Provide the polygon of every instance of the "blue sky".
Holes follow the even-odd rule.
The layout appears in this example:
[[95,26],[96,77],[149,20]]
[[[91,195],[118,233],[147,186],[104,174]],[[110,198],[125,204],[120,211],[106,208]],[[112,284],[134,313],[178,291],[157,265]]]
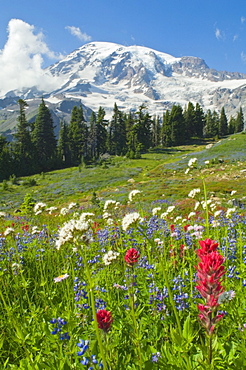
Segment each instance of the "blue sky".
[[[205,60],[209,67],[219,70],[236,71],[246,73],[246,0],[206,0],[168,0],[86,0],[2,0],[0,8],[0,69],[8,68],[13,70],[25,68],[35,68],[44,67],[55,62],[60,57],[69,53],[90,41],[105,41],[128,45],[134,44],[149,47],[172,55],[176,57],[185,56],[196,56]],[[22,58],[18,58],[16,44],[21,45]],[[35,64],[32,59],[36,54]],[[1,79],[7,74],[3,72]],[[24,58],[25,51],[28,55]]]

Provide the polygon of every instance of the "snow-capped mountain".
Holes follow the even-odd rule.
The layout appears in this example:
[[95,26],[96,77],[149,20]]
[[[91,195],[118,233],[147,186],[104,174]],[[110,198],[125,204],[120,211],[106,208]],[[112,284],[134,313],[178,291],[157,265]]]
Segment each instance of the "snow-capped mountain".
[[246,112],[245,98],[246,94],[246,74],[227,72],[220,72],[209,68],[202,59],[195,57],[184,57],[178,58],[143,46],[124,46],[113,43],[99,42],[93,42],[85,45],[68,55],[62,60],[48,68],[45,72],[60,82],[59,88],[54,91],[40,91],[35,87],[30,87],[19,91],[9,92],[0,102],[0,120],[3,120],[3,113],[9,112],[11,102],[16,102],[17,96],[25,99],[33,105],[35,101],[38,105],[43,95],[48,105],[52,106],[54,115],[60,118],[68,118],[63,112],[64,101],[76,104],[80,103],[96,112],[100,105],[104,108],[109,119],[115,102],[122,111],[137,110],[141,104],[145,104],[150,114],[162,115],[165,110],[175,104],[185,105],[190,101],[194,103],[198,102],[205,111],[209,109],[218,111],[224,106],[227,114],[232,115],[236,113],[241,105],[245,114]]

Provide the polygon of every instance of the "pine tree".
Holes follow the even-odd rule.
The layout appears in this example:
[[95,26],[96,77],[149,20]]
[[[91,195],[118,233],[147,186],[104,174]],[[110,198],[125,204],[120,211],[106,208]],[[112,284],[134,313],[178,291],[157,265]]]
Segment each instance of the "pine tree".
[[90,121],[89,124],[90,124],[89,128],[88,141],[88,154],[90,159],[94,160],[96,159],[97,151],[97,132],[96,115],[93,111],[90,117]]
[[104,119],[106,114],[104,109],[100,106],[97,114],[97,118],[96,122],[97,130],[96,129],[97,135],[97,143],[96,154],[96,158],[99,158],[102,154],[106,153],[107,143],[107,130],[106,128],[108,121]]
[[184,120],[182,107],[179,105],[173,105],[170,115],[171,135],[170,137],[171,141],[171,145],[179,145],[184,143],[185,142],[184,125]]
[[58,146],[57,145],[58,156],[63,167],[66,167],[71,165],[71,156],[70,149],[69,132],[69,128],[66,122],[64,120],[61,124],[59,133]]
[[236,121],[236,119],[235,118],[231,116],[228,124],[228,134],[232,134],[235,133]]
[[228,131],[228,123],[227,118],[226,116],[224,107],[222,107],[220,115],[219,126],[219,128],[218,132],[220,137],[222,137],[226,135],[227,135]]
[[203,131],[205,123],[205,119],[203,110],[199,104],[200,103],[196,103],[195,114],[195,135],[200,138],[204,137],[203,136]]
[[156,147],[160,145],[161,141],[161,127],[160,120],[159,116],[154,116],[153,121],[152,119],[151,132],[151,141],[153,146]]
[[170,116],[170,112],[168,109],[163,115],[163,122],[161,130],[161,142],[164,147],[168,147],[172,145],[171,138],[171,129]]
[[184,136],[185,140],[189,140],[192,137],[196,136],[196,115],[195,108],[193,104],[194,103],[189,102],[188,105],[187,109],[185,109],[183,114],[184,118],[184,128],[185,128],[184,132]]
[[26,119],[25,110],[28,106],[24,99],[19,99],[18,101],[20,112],[18,118],[17,131],[14,135],[14,147],[13,147],[16,165],[16,175],[30,175],[33,171],[32,165],[33,161],[33,149],[31,141],[30,129],[30,125]]
[[82,104],[80,107],[74,106],[72,112],[71,119],[69,127],[69,144],[72,164],[76,166],[80,164],[84,159],[87,155],[88,130],[84,117]]
[[56,157],[56,140],[54,132],[54,126],[52,117],[50,112],[43,99],[43,97],[41,103],[39,106],[38,114],[35,121],[33,130],[32,135],[32,140],[34,145],[35,151],[36,161],[37,167],[37,171],[45,171],[49,170],[53,168]]
[[127,148],[127,150],[126,157],[133,159],[140,156],[139,155],[140,147],[140,143],[138,142],[137,133],[138,129],[135,123],[135,120],[133,115],[130,111],[125,117],[126,127]]
[[126,142],[126,125],[123,114],[118,108],[117,104],[115,103],[113,111],[113,115],[109,125],[108,135],[107,142],[107,150],[110,154],[117,155],[121,155],[125,154],[127,149]]
[[14,166],[13,159],[11,156],[9,145],[9,144],[4,136],[0,135],[0,181],[1,181],[10,177],[9,176],[13,173],[15,167],[16,170],[16,166]]
[[244,117],[242,109],[242,107],[240,107],[240,109],[238,113],[237,112],[237,116],[235,122],[235,133],[242,132],[244,129]]
[[151,132],[151,128],[152,122],[151,118],[144,105],[141,105],[138,112],[136,112],[135,124],[135,128],[134,128],[137,135],[137,140],[139,143],[141,147],[140,151],[145,151],[151,147],[152,146],[151,137],[152,137]]

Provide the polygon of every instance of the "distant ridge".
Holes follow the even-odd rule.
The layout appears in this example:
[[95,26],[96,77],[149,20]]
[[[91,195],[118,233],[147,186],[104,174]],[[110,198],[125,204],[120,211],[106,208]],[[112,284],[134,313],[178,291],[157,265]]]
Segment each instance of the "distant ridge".
[[127,46],[106,42],[92,42],[84,45],[44,71],[58,81],[58,88],[51,91],[41,91],[35,86],[16,91],[10,91],[0,101],[0,131],[12,133],[18,113],[17,101],[20,97],[27,100],[30,106],[29,117],[34,116],[42,95],[52,111],[54,118],[58,123],[61,119],[69,120],[71,109],[67,107],[82,103],[88,116],[92,110],[97,111],[100,105],[104,108],[109,119],[115,102],[122,111],[137,110],[141,104],[145,104],[150,114],[162,116],[164,111],[171,108],[173,104],[179,104],[184,107],[189,101],[200,104],[205,111],[209,109],[219,111],[224,105],[227,115],[235,115],[241,106],[246,117],[246,74],[235,72],[217,71],[208,67],[204,60],[193,56],[188,56],[177,58],[165,53],[141,46]]

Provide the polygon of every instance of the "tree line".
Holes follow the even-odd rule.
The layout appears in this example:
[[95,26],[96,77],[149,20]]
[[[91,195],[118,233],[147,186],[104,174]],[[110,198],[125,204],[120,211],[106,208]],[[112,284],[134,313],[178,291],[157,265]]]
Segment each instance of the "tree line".
[[223,107],[220,113],[208,110],[206,114],[198,103],[194,104],[190,102],[184,109],[179,105],[174,104],[171,109],[163,113],[163,117],[155,116],[151,117],[144,105],[140,106],[137,112],[123,113],[115,103],[111,120],[105,120],[105,110],[100,106],[97,113],[92,112],[88,123],[85,119],[82,106],[73,106],[70,122],[60,122],[59,138],[55,137],[53,120],[50,112],[43,99],[39,107],[35,122],[31,123],[27,121],[25,110],[28,105],[22,98],[18,102],[19,106],[19,115],[17,121],[17,127],[12,142],[8,142],[4,136],[0,134],[0,180],[7,179],[12,175],[19,176],[25,176],[57,169],[97,162],[103,154],[126,156],[133,159],[138,157],[152,147],[167,147],[186,144],[192,137],[203,138],[222,137],[226,135],[243,131],[244,127],[244,119],[241,107],[235,118],[233,116],[228,120]]

